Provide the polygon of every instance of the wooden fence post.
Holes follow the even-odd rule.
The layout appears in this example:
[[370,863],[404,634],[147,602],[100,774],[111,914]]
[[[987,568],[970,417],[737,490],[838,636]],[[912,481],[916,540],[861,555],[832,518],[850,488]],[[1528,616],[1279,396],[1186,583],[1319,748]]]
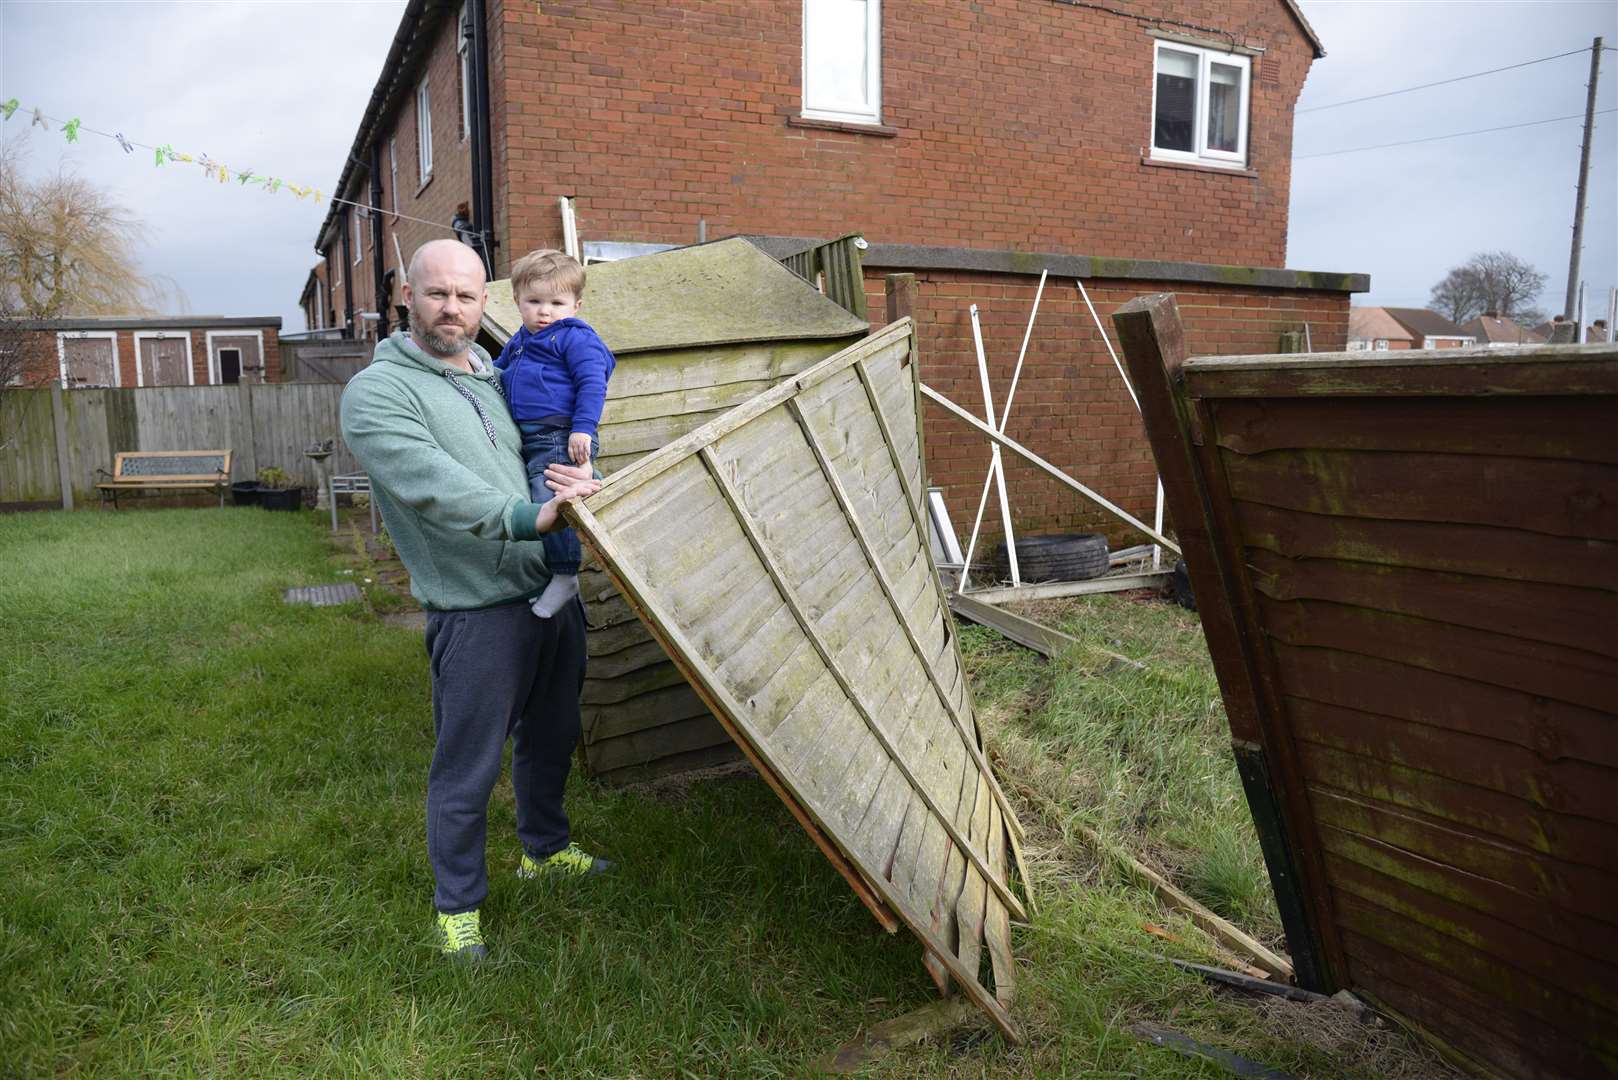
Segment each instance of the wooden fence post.
[[72,485],[63,390],[60,384],[53,383],[50,389],[54,439],[57,457],[61,505],[63,510],[74,510],[74,498]]
[[888,274],[885,279],[886,289],[886,321],[890,324],[906,316],[913,316],[917,291],[917,279],[914,273]]
[[240,414],[244,423],[247,436],[244,452],[235,456],[234,461],[241,464],[245,470],[245,479],[256,479],[259,467],[256,454],[257,436],[252,400],[252,384],[244,379],[239,384],[241,399]]

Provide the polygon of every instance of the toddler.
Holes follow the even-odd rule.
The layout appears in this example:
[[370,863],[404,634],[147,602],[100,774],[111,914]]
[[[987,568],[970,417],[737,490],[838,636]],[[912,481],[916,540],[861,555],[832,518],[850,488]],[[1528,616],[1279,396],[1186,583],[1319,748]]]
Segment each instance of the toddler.
[[[546,502],[554,495],[545,485],[544,470],[549,463],[590,464],[599,453],[597,431],[615,358],[592,328],[577,317],[585,284],[585,270],[577,260],[557,250],[539,250],[522,257],[512,266],[511,285],[523,326],[508,342],[495,362],[509,408],[522,436],[522,450],[534,502]],[[570,528],[542,535],[551,582],[531,604],[535,615],[549,619],[577,595],[581,548],[576,532]]]

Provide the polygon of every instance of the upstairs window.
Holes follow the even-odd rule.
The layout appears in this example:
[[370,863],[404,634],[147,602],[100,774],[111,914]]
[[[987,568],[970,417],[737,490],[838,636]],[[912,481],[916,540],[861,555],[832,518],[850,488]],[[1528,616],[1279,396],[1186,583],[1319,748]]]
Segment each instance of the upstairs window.
[[416,91],[416,118],[418,149],[418,169],[419,183],[424,186],[432,174],[432,143],[430,98],[428,82],[424,78]]
[[803,116],[811,118],[857,123],[880,124],[880,0],[804,0],[803,89]]
[[1158,42],[1155,47],[1152,158],[1229,167],[1242,167],[1246,165],[1251,58],[1177,43]]
[[363,235],[362,220],[367,216],[364,209],[356,207],[352,213],[353,229],[353,262],[356,264],[360,263],[363,256]]
[[463,141],[468,137],[471,126],[471,98],[470,87],[471,77],[469,44],[472,36],[472,27],[467,14],[467,9],[463,4],[457,23],[460,29],[458,39],[459,75],[461,106],[459,135]]

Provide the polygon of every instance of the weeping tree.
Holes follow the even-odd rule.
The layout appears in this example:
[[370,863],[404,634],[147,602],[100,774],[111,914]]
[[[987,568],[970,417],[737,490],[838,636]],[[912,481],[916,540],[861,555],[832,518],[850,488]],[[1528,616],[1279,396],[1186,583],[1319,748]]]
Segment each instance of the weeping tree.
[[1547,278],[1530,264],[1507,251],[1476,253],[1467,262],[1448,271],[1444,278],[1432,288],[1429,303],[1433,309],[1457,324],[1466,322],[1488,311],[1529,325],[1544,320],[1544,313],[1533,304],[1544,288]]
[[25,154],[20,139],[0,143],[0,314],[26,319],[45,319],[71,316],[151,314],[175,291],[164,279],[140,273],[136,254],[145,237],[139,220],[104,191],[64,168],[36,179],[24,175]]

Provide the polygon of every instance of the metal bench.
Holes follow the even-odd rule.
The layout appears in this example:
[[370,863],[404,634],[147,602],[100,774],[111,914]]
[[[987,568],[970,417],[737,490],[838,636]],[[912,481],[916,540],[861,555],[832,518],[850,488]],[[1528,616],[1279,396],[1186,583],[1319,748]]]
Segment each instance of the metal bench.
[[116,453],[112,473],[99,468],[95,471],[106,479],[96,484],[104,505],[110,502],[115,510],[120,492],[176,490],[183,491],[217,490],[223,508],[225,491],[229,487],[232,450],[191,451],[134,451]]

